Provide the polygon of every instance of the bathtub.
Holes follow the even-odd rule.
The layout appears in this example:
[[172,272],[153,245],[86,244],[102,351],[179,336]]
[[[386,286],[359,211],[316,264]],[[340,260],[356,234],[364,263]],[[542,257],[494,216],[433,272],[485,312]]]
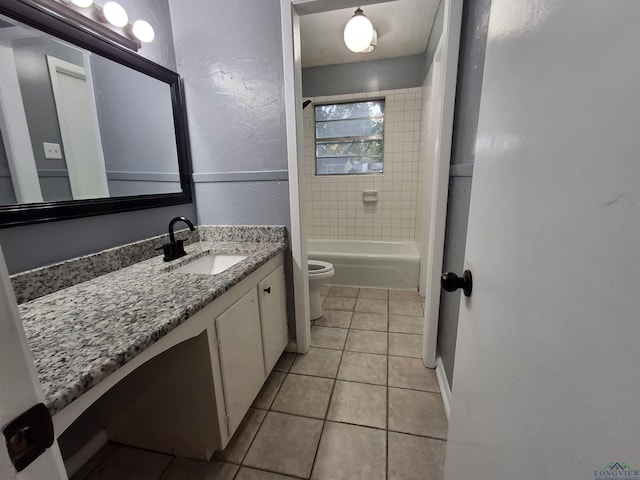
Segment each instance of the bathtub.
[[309,259],[325,261],[334,264],[335,276],[331,279],[330,284],[366,287],[404,289],[418,289],[419,280],[420,256],[415,242],[343,240],[321,240],[309,239],[307,243]]

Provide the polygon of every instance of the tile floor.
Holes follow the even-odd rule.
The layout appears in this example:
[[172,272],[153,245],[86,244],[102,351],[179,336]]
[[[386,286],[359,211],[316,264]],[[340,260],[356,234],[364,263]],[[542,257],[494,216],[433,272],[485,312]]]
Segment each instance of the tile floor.
[[416,292],[379,289],[361,289],[350,287],[323,287],[324,317],[312,323],[310,352],[304,355],[284,353],[226,450],[217,453],[209,463],[108,444],[73,480],[131,479],[140,480],[285,480],[289,478],[343,480],[435,480],[442,479],[447,430],[448,426],[435,373],[423,367],[421,359],[423,315],[423,304]]

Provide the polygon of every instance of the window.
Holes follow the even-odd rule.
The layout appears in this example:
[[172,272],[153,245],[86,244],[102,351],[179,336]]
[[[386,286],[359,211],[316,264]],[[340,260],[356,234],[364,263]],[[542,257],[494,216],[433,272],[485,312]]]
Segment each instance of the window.
[[351,174],[383,173],[384,117],[384,100],[373,100],[369,101],[315,106],[315,127],[316,175]]

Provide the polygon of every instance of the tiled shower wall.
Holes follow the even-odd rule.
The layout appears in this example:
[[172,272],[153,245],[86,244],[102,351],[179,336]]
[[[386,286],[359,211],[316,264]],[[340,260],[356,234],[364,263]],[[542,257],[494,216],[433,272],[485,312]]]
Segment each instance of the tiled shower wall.
[[[320,239],[398,240],[414,240],[416,236],[416,225],[420,138],[423,97],[423,87],[405,89],[309,98],[313,103],[304,110],[304,150],[305,196],[304,219],[308,238]],[[362,100],[368,98],[385,98],[384,165],[382,174],[315,176],[314,127],[314,104]],[[362,199],[364,190],[377,190],[379,200],[374,204],[365,204]]]

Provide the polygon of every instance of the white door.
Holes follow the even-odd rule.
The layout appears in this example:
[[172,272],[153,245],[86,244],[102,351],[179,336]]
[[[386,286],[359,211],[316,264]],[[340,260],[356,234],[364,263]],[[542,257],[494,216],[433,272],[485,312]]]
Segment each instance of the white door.
[[[0,429],[2,429],[15,418],[33,406],[43,401],[43,394],[37,379],[33,362],[25,337],[3,255],[0,248]],[[55,480],[67,478],[57,442],[25,469],[17,474],[10,461],[3,435],[0,439],[0,479],[37,480]]]
[[74,200],[109,197],[106,171],[99,130],[96,109],[91,87],[87,79],[85,68],[47,55],[49,71],[56,107],[72,194]]
[[640,1],[603,2],[599,0],[492,0],[477,139],[465,265],[474,275],[473,295],[461,301],[452,406],[445,472],[445,480],[550,479],[640,478],[631,469],[640,467],[640,317],[638,313],[640,256],[640,54]]

